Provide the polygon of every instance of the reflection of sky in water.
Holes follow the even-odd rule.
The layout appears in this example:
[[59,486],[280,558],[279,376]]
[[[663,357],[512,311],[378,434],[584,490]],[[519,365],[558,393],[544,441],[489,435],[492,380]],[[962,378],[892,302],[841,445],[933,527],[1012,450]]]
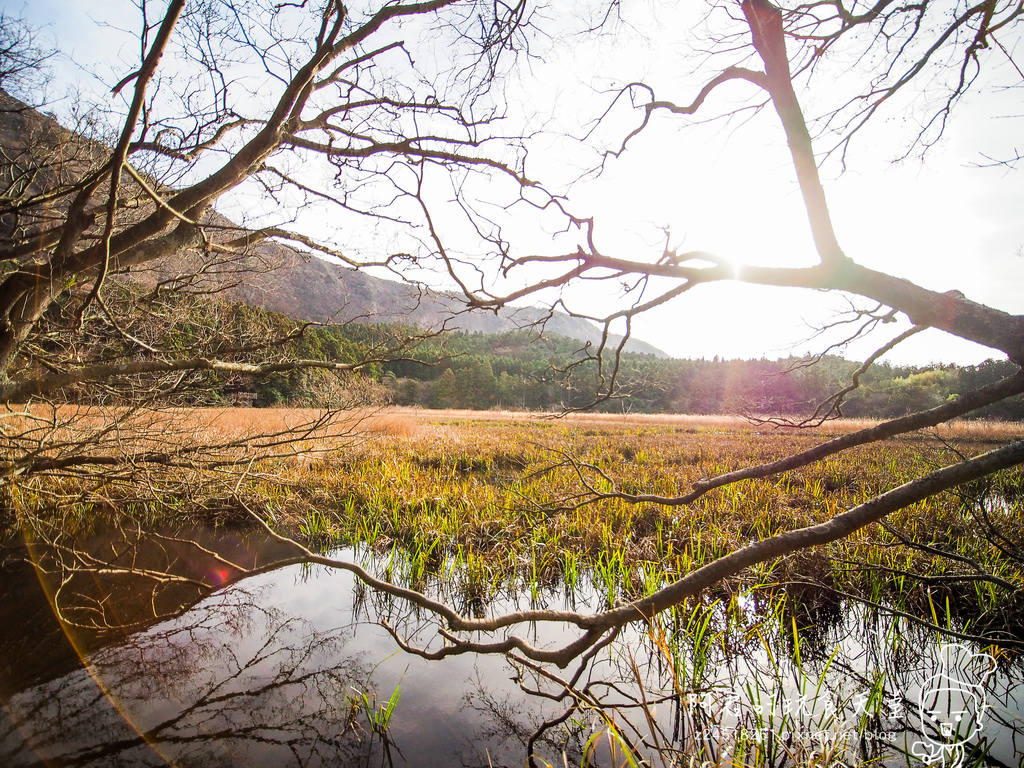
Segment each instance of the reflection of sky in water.
[[[502,699],[515,692],[511,674],[502,659],[465,656],[432,663],[400,652],[388,632],[365,619],[370,605],[356,611],[352,603],[355,581],[351,574],[293,566],[245,580],[210,597],[179,618],[159,624],[119,645],[89,655],[88,666],[126,718],[161,752],[176,763],[268,765],[316,765],[360,757],[371,740],[365,731],[352,731],[347,723],[351,696],[370,690],[382,704],[398,684],[403,690],[392,724],[396,764],[404,753],[410,764],[445,764],[460,751],[469,763],[504,752],[502,733],[486,738],[488,714],[465,705],[467,692],[478,678],[488,679],[489,694]],[[11,710],[44,759],[64,759],[71,765],[162,764],[110,705],[85,671],[80,670],[12,696]],[[14,766],[35,764],[27,752],[18,753],[17,739],[9,731],[0,742],[0,764]],[[531,704],[525,713],[535,726],[544,708]]]
[[[436,628],[407,605],[359,588],[352,574],[315,567],[292,566],[245,579],[206,598],[183,615],[88,655],[89,667],[124,715],[154,746],[146,746],[82,669],[34,686],[11,697],[10,710],[42,757],[66,760],[68,765],[157,765],[159,751],[178,765],[325,765],[384,758],[380,739],[348,725],[351,696],[372,691],[379,706],[401,685],[401,696],[390,725],[394,764],[523,765],[526,741],[540,722],[565,710],[560,705],[521,693],[506,660],[469,654],[433,662],[399,651],[392,637],[374,621],[382,616],[406,634],[437,647]],[[876,669],[887,676],[883,695],[906,712],[895,719],[884,703],[871,729],[896,732],[917,728],[921,684],[936,669],[937,655],[922,652],[924,635],[874,619],[861,609],[846,611],[838,623],[822,628],[802,646],[803,672],[790,665],[786,635],[778,635],[767,647],[749,630],[761,611],[757,600],[741,598],[742,617],[705,649],[707,664],[701,668],[687,638],[682,656],[684,704],[659,706],[656,717],[665,732],[692,739],[711,718],[720,718],[727,734],[757,727],[843,730],[857,720]],[[623,643],[601,653],[578,686],[591,682],[591,693],[612,703],[624,700],[607,682],[629,693],[634,661],[650,693],[672,689],[665,659],[641,646],[639,629],[625,631]],[[1024,713],[1019,671],[989,680],[984,735],[994,740],[993,757],[1016,764],[1019,749],[1007,722]],[[0,723],[0,764],[14,767],[36,764],[6,723]],[[562,763],[562,749],[578,765],[580,741],[565,741],[565,729],[554,729],[539,751],[549,762]],[[555,590],[539,596],[551,608],[600,609],[600,592],[580,589],[572,602]],[[521,630],[534,645],[563,644],[570,636],[556,625]],[[487,608],[495,613],[528,606],[505,597]],[[711,627],[716,631],[726,626],[724,610],[709,608]],[[901,733],[896,742],[908,750],[921,733]],[[954,697],[934,704],[951,710],[963,704]],[[838,644],[843,650],[829,661],[829,651]],[[882,764],[906,763],[891,755]],[[817,685],[827,664],[826,685]]]

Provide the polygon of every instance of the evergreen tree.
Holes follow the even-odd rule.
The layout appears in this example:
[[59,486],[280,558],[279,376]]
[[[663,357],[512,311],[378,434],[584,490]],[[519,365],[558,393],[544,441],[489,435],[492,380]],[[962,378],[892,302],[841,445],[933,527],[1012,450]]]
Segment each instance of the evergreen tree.
[[429,407],[439,409],[456,408],[458,400],[458,388],[455,374],[451,368],[447,368],[441,376],[433,384],[430,389]]

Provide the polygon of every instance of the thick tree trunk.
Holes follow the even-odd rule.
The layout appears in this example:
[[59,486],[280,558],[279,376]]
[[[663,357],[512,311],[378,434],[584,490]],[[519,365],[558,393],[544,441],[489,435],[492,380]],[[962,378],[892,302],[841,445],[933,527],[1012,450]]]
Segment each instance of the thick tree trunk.
[[[103,253],[97,246],[74,254],[66,260],[16,272],[0,285],[0,379],[5,378],[22,344],[55,298],[67,289],[73,280],[87,280],[96,275],[103,258]],[[114,253],[111,261],[114,268],[133,266],[178,253],[186,249],[199,246],[202,242],[201,227],[182,222],[167,234],[153,237],[148,234],[166,227],[175,220],[168,212],[159,210],[135,227],[114,238],[112,249],[131,243],[131,247]]]

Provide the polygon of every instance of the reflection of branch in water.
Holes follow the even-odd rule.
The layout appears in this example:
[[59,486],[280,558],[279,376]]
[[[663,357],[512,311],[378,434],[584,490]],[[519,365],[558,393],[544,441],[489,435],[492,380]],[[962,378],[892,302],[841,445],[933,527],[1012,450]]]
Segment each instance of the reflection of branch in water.
[[[352,572],[369,587],[409,602],[433,614],[446,626],[438,632],[444,644],[439,648],[416,647],[389,625],[385,625],[402,648],[430,660],[468,653],[504,654],[515,651],[535,661],[565,667],[617,627],[654,618],[657,614],[676,607],[726,579],[760,563],[842,539],[892,513],[950,488],[1020,464],[1024,459],[1024,440],[930,473],[833,516],[825,522],[780,532],[747,544],[693,570],[648,595],[594,614],[554,610],[523,610],[490,617],[467,618],[448,605],[417,590],[405,588],[376,577],[354,563],[318,555],[297,542],[274,531],[258,514],[250,510],[251,516],[271,537],[294,548],[296,556],[325,566]],[[579,633],[576,639],[554,649],[537,647],[516,634],[508,634],[515,629],[544,622],[576,627]],[[601,493],[591,487],[591,499],[616,498],[636,503],[647,501],[666,503],[672,501],[659,497],[632,497],[621,492]],[[507,633],[502,637],[486,641],[461,637],[453,633]],[[586,479],[580,474],[579,480],[586,486]]]
[[[486,725],[476,738],[495,739],[513,743],[516,751],[526,744],[526,762],[534,767],[541,746],[546,747],[551,755],[563,756],[570,765],[581,764],[582,742],[579,737],[580,728],[568,728],[561,734],[552,733],[551,729],[564,723],[577,709],[573,706],[551,719],[537,721],[544,716],[535,703],[508,692],[500,695],[489,688],[487,682],[477,674],[473,681],[473,690],[465,694],[464,706],[487,716]],[[468,747],[473,747],[471,736],[465,738]]]
[[352,630],[322,631],[264,604],[267,596],[259,590],[234,589],[204,603],[178,619],[149,632],[133,635],[125,644],[100,651],[86,660],[91,674],[112,694],[113,699],[138,732],[117,734],[115,711],[94,706],[103,698],[84,672],[74,673],[13,697],[16,723],[43,758],[56,764],[72,766],[109,765],[112,761],[154,749],[177,765],[241,764],[271,760],[277,765],[301,766],[357,759],[367,748],[354,732],[346,732],[344,717],[352,684],[367,677],[367,665],[357,657],[344,656],[345,645],[351,640]]
[[[800,660],[784,622],[758,624],[759,644],[740,657],[731,653],[732,634],[746,634],[748,629],[721,613],[705,661],[686,635],[670,638],[655,624],[645,637],[626,630],[613,646],[564,677],[526,658],[515,658],[520,688],[534,698],[568,702],[568,706],[539,725],[527,741],[527,760],[532,765],[547,764],[541,751],[556,744],[577,764],[582,757],[581,746],[598,727],[613,727],[638,759],[653,765],[672,765],[680,755],[718,764],[742,757],[733,753],[744,744],[761,750],[779,765],[801,764],[813,758],[813,749],[827,749],[835,760],[878,761],[894,757],[922,738],[937,735],[934,724],[920,722],[917,713],[922,683],[936,672],[940,651],[930,633],[855,605],[847,605],[835,625],[818,632],[818,641],[835,640],[831,654]],[[1002,743],[1005,751],[1019,738],[1019,694],[1010,693],[1019,685],[1020,668],[987,682],[987,702],[995,708],[986,714],[986,729],[978,737],[976,749],[985,752]],[[521,735],[529,730],[529,717],[506,723],[517,712],[513,702],[505,703],[482,690],[473,698],[480,708],[490,708],[508,734]],[[710,674],[694,677],[695,665],[703,663]],[[1002,765],[1005,758],[991,754],[989,764]]]
[[[138,623],[151,627],[116,647],[106,646],[88,656],[89,665],[140,732],[115,730],[117,712],[95,713],[103,695],[74,674],[26,692],[15,700],[17,719],[48,757],[72,766],[104,765],[127,754],[144,754],[148,743],[176,761],[244,761],[255,755],[302,766],[304,761],[399,757],[393,743],[348,730],[351,686],[368,678],[357,659],[344,658],[346,643],[369,625],[384,626],[424,664],[445,654],[429,646],[439,636],[465,652],[471,642],[437,626],[437,615],[395,589],[379,590],[366,580],[352,579],[353,601],[347,630],[319,629],[309,622],[290,620],[289,606],[252,576],[285,563],[304,562],[303,588],[313,589],[315,579],[337,570],[334,559],[305,557],[288,543],[277,562],[207,542],[191,544],[185,536],[160,536],[152,544],[139,541],[86,543],[60,539],[55,553],[40,558],[63,583],[115,587],[130,577],[146,598]],[[655,764],[683,752],[725,759],[744,732],[769,729],[763,746],[776,754],[802,754],[799,739],[784,743],[774,735],[809,727],[842,729],[851,716],[853,696],[874,686],[886,700],[901,691],[906,712],[919,682],[929,671],[926,641],[902,624],[862,608],[836,610],[836,624],[815,628],[796,657],[795,622],[819,617],[740,596],[728,605],[716,600],[691,601],[653,623],[614,628],[579,655],[565,675],[515,649],[502,655],[515,665],[522,699],[482,689],[469,706],[493,715],[482,729],[461,728],[456,737],[484,739],[503,733],[521,760],[544,760],[537,752],[550,749],[582,759],[592,745],[591,731],[612,728],[625,745]],[[166,581],[211,589],[211,581],[188,573],[199,562],[214,568],[233,563],[245,579],[154,626],[160,569],[175,577]],[[61,604],[64,615],[95,617],[88,612],[101,605],[103,621],[90,626],[105,637],[119,618],[136,621],[123,596],[93,593],[82,611],[70,602]],[[888,718],[878,698],[854,734],[894,730],[921,735],[920,723]],[[540,649],[563,642],[550,623],[530,625],[531,644]],[[821,691],[798,717],[790,700],[794,683]],[[849,748],[867,759],[893,753],[889,744],[863,741]],[[29,765],[13,747],[9,764]],[[144,559],[149,548],[160,554],[160,563]],[[400,746],[410,755],[407,735],[399,731]],[[492,650],[502,632],[481,646]],[[829,646],[842,646],[842,654],[825,653]],[[76,591],[67,587],[60,596],[70,599]]]
[[87,651],[163,620],[173,618],[221,586],[277,566],[282,556],[282,548],[258,535],[196,530],[171,534],[125,527],[111,528],[87,538],[66,533],[36,520],[28,543],[39,577],[49,593],[52,608],[77,645]]

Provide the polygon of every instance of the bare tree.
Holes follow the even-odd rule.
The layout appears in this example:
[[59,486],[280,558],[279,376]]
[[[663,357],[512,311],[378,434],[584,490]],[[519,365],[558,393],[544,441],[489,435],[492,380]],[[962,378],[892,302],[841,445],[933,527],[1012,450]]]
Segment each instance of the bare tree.
[[[819,160],[837,151],[843,157],[861,130],[899,92],[927,76],[937,104],[908,139],[910,150],[930,147],[940,137],[955,106],[974,83],[989,54],[1014,60],[1005,39],[1012,39],[1023,9],[1019,2],[970,4],[928,2],[910,7],[884,2],[862,8],[838,2],[775,5],[767,0],[744,0],[738,3],[715,3],[710,13],[728,17],[732,26],[718,32],[707,58],[712,64],[726,59],[689,101],[674,102],[657,96],[653,88],[640,81],[624,85],[618,95],[634,103],[641,120],[605,158],[605,163],[627,151],[631,142],[661,118],[704,117],[712,93],[738,83],[750,94],[747,102],[723,117],[772,108],[785,137],[819,262],[807,267],[738,266],[708,251],[680,253],[668,246],[649,257],[611,253],[601,247],[600,221],[579,215],[570,217],[581,233],[579,244],[563,253],[526,255],[507,262],[503,275],[525,274],[521,286],[502,293],[478,291],[471,297],[477,305],[493,307],[578,281],[611,281],[627,287],[623,308],[592,318],[606,327],[624,323],[628,334],[635,316],[680,297],[698,285],[727,281],[834,292],[869,300],[874,308],[856,311],[853,339],[899,316],[909,318],[912,328],[880,346],[857,372],[850,385],[818,408],[814,422],[841,416],[843,399],[874,360],[923,328],[934,328],[997,350],[1019,365],[1024,361],[1024,318],[973,302],[956,289],[943,294],[859,264],[844,252],[831,220],[826,189],[819,173]],[[531,657],[564,664],[622,622],[653,615],[750,566],[840,539],[897,511],[943,491],[980,480],[1024,461],[1024,443],[1016,442],[977,457],[961,459],[884,493],[817,525],[786,531],[740,548],[647,597],[596,616],[560,615],[585,631],[579,642],[554,653],[536,653]],[[590,504],[613,498],[639,504],[659,504],[684,510],[704,495],[741,481],[776,476],[851,448],[940,424],[1024,391],[1024,376],[1019,374],[941,405],[829,441],[788,457],[701,480],[691,491],[675,496],[620,491],[599,468],[572,461],[588,494],[573,504]],[[866,87],[810,119],[805,115],[798,92],[831,48],[858,46]],[[606,343],[597,352],[604,365],[600,399],[616,394],[619,347]],[[983,528],[998,543],[1009,562],[1021,563],[1020,542],[1009,543],[1005,531]],[[896,541],[942,556],[948,553],[890,529]],[[960,564],[973,576],[1003,581],[968,560]],[[487,622],[495,627],[542,617],[530,615]],[[452,625],[466,630],[484,626],[451,618]],[[824,154],[815,153],[815,140],[828,141]],[[1014,593],[1021,585],[1004,581],[1000,587]],[[458,642],[445,652],[458,652]]]
[[48,62],[55,53],[40,45],[32,28],[10,14],[4,13],[0,16],[0,84],[0,88],[7,90],[22,90],[31,92],[39,88],[46,78]]
[[[432,240],[434,202],[448,199],[473,174],[501,176],[526,185],[523,152],[493,127],[502,110],[500,92],[488,89],[499,67],[500,51],[517,49],[528,23],[523,7],[448,0],[350,5],[340,3],[172,2],[164,9],[142,0],[138,5],[138,63],[117,75],[106,104],[75,103],[66,128],[2,93],[4,156],[0,162],[0,395],[11,411],[4,465],[15,476],[71,469],[86,472],[120,466],[225,464],[253,435],[238,436],[202,453],[194,440],[172,447],[153,443],[154,407],[186,402],[213,376],[250,378],[297,370],[321,371],[347,380],[335,391],[365,391],[352,383],[365,368],[407,352],[407,339],[382,344],[357,360],[295,360],[286,346],[309,328],[302,323],[289,330],[227,327],[209,297],[282,266],[284,244],[357,266],[392,270],[415,258],[419,243]],[[26,26],[5,16],[0,22],[0,53],[4,83],[23,86],[41,56]],[[104,415],[12,405],[72,401],[117,406]],[[451,57],[416,67],[417,47],[436,39],[449,42]],[[269,199],[271,214],[230,221],[214,209],[218,203],[244,213],[262,206]],[[292,426],[295,439],[329,430],[330,417]],[[76,440],[68,434],[69,419],[96,418]],[[357,232],[379,232],[383,241],[361,252]],[[314,209],[320,219],[314,235],[296,225]],[[279,433],[256,442],[268,449],[287,443]],[[344,398],[332,411],[360,404],[360,399]]]
[[[283,204],[314,199],[382,222],[414,227],[418,252],[397,248],[372,263],[396,270],[418,266],[417,255],[439,258],[475,307],[497,308],[547,289],[596,278],[634,285],[625,308],[595,319],[612,326],[678,297],[698,285],[733,280],[768,287],[797,287],[859,295],[879,306],[863,315],[865,329],[901,313],[916,327],[932,327],[1001,351],[1015,362],[1024,361],[1024,319],[972,302],[958,292],[939,293],[860,265],[844,253],[833,226],[809,126],[798,93],[802,75],[817,67],[823,53],[863,28],[882,57],[881,73],[868,69],[869,89],[828,111],[816,125],[842,129],[834,146],[843,149],[888,98],[930,69],[938,51],[961,64],[937,114],[911,142],[928,146],[971,81],[981,58],[1020,17],[1021,3],[984,3],[943,14],[957,3],[900,6],[882,1],[864,12],[838,2],[798,4],[784,10],[764,0],[716,5],[741,27],[722,49],[731,62],[713,72],[692,100],[676,103],[657,98],[644,83],[628,84],[622,91],[640,102],[641,122],[622,142],[619,153],[659,116],[699,114],[710,94],[728,83],[749,87],[752,107],[774,109],[788,146],[819,259],[815,265],[797,268],[734,266],[712,253],[677,253],[669,248],[649,259],[606,253],[598,244],[599,221],[569,213],[568,204],[551,197],[524,197],[533,206],[558,209],[583,232],[579,243],[565,252],[512,258],[500,233],[468,203],[460,207],[482,240],[495,246],[483,267],[510,279],[524,272],[523,286],[500,294],[477,287],[491,282],[445,243],[427,187],[440,171],[456,191],[473,188],[465,174],[491,174],[511,181],[519,194],[534,187],[525,170],[521,143],[488,138],[504,106],[485,87],[495,75],[497,53],[517,46],[526,21],[523,5],[456,2],[388,3],[364,13],[327,1],[316,11],[287,4],[260,10],[254,2],[188,4],[174,0],[160,22],[145,29],[140,67],[115,86],[129,104],[110,145],[56,192],[21,184],[4,209],[13,220],[0,289],[0,368],[8,377],[0,387],[8,403],[85,382],[137,375],[199,370],[267,372],[268,365],[149,353],[126,361],[33,368],[19,356],[59,297],[71,297],[70,330],[99,307],[109,276],[187,251],[215,259],[269,239],[295,243],[364,267],[342,247],[277,225],[238,230],[211,220],[213,205],[223,196],[250,183]],[[736,550],[645,597],[597,614],[532,609],[498,617],[468,618],[440,602],[376,578],[358,566],[319,555],[293,542],[297,558],[356,572],[366,584],[432,612],[445,624],[440,647],[418,648],[395,632],[399,645],[432,659],[467,652],[517,653],[523,659],[566,666],[632,621],[644,620],[755,564],[840,539],[922,499],[1024,463],[1024,441],[932,471],[813,526],[785,531]],[[938,424],[1024,391],[1024,376],[1017,375],[940,406],[833,440],[777,461],[702,480],[690,492],[674,497],[603,490],[590,481],[599,470],[576,464],[593,504],[607,498],[682,508],[733,482],[775,476],[844,450]],[[414,85],[382,76],[409,54],[404,44],[381,34],[401,21],[439,36],[470,27],[478,32],[467,59],[443,79]],[[513,631],[535,621],[576,625],[580,635],[562,648],[536,648]],[[197,78],[187,87],[160,79],[160,58],[175,45],[176,34]],[[606,377],[600,397],[615,392],[617,360],[601,345]],[[274,95],[236,95],[250,75]],[[824,417],[841,415],[841,396],[825,408]],[[232,72],[226,63],[245,53],[247,67]],[[438,83],[459,89],[459,101]],[[85,281],[85,291],[71,291],[74,281]],[[1010,540],[1007,557],[1020,557]]]
[[[934,328],[1002,352],[1019,365],[1024,359],[1024,318],[973,302],[956,289],[943,294],[859,264],[843,251],[831,219],[812,134],[838,137],[829,148],[844,150],[888,99],[924,73],[953,73],[952,80],[935,86],[940,97],[937,109],[909,139],[910,147],[929,147],[941,133],[952,109],[972,85],[988,50],[1010,57],[1001,37],[1009,34],[1022,13],[1020,3],[965,5],[927,3],[910,8],[882,2],[862,12],[839,3],[796,4],[784,9],[764,0],[715,4],[739,28],[732,37],[720,37],[721,50],[709,58],[732,60],[712,73],[692,101],[677,103],[661,99],[644,83],[627,84],[621,91],[638,104],[641,120],[612,155],[619,154],[659,116],[700,115],[710,94],[728,83],[741,83],[751,92],[749,107],[774,110],[788,146],[819,262],[807,267],[738,266],[708,252],[678,253],[668,247],[648,258],[606,252],[600,245],[600,221],[563,211],[582,232],[579,242],[562,254],[536,254],[507,259],[501,266],[504,279],[523,272],[522,286],[505,291],[470,290],[473,305],[492,308],[582,281],[611,281],[628,287],[623,308],[592,318],[606,327],[629,322],[641,313],[682,296],[697,285],[727,281],[834,292],[867,299],[874,308],[861,311],[853,335],[859,336],[898,316],[908,318],[913,328],[882,344],[857,373],[850,387],[873,361],[921,328]],[[788,530],[741,547],[652,594],[599,614],[531,610],[494,618],[470,619],[419,595],[396,592],[441,616],[451,631],[500,633],[536,620],[574,624],[582,631],[576,640],[559,649],[537,648],[514,634],[488,641],[466,639],[446,630],[444,647],[419,650],[431,659],[464,652],[515,652],[530,659],[565,666],[627,622],[647,619],[756,564],[839,540],[931,496],[980,481],[1024,462],[1024,442],[1014,442],[984,454],[956,460],[815,525]],[[573,506],[613,499],[685,509],[707,494],[741,481],[774,477],[852,448],[941,424],[1024,391],[1024,375],[1018,374],[938,406],[840,437],[779,460],[703,479],[690,491],[676,496],[621,491],[599,468],[572,461],[585,488],[585,498],[572,500]],[[805,116],[798,93],[803,75],[816,69],[824,51],[863,31],[869,36],[868,48],[881,63],[865,67],[866,90],[829,108],[814,123]],[[957,561],[961,579],[987,579],[1011,596],[1020,590],[1020,582],[984,571],[977,563],[889,527],[893,541]],[[1015,568],[1022,562],[1019,537],[982,516],[981,529]],[[605,365],[599,398],[615,396],[619,350],[606,341],[597,352]],[[846,389],[821,406],[815,420],[839,417]]]
[[[78,322],[100,294],[107,275],[192,250],[213,258],[238,253],[268,239],[296,243],[354,264],[365,265],[315,239],[274,225],[243,231],[210,216],[214,202],[244,184],[292,201],[313,198],[381,220],[407,221],[413,205],[422,209],[426,168],[479,167],[524,182],[520,161],[506,165],[480,152],[492,114],[473,101],[477,72],[469,71],[449,90],[462,92],[462,101],[426,83],[406,85],[388,74],[410,54],[391,32],[403,24],[454,24],[443,13],[476,16],[475,5],[450,2],[392,3],[360,13],[333,1],[320,8],[173,2],[158,25],[147,26],[140,38],[144,51],[138,68],[115,85],[113,93],[126,95],[126,111],[110,143],[82,142],[92,153],[92,163],[66,161],[63,145],[23,138],[22,156],[12,158],[6,174],[47,173],[51,183],[18,186],[3,202],[12,221],[3,260],[9,265],[3,284],[2,368],[9,380],[18,351],[55,298],[66,294],[71,278],[86,280],[91,287],[74,313]],[[506,44],[519,27],[519,11],[493,17],[484,50]],[[161,58],[170,51],[187,65],[162,79]],[[371,183],[389,187],[390,197],[365,194]],[[245,76],[262,84],[259,94],[247,92]],[[321,176],[314,181],[305,179],[306,162]],[[323,192],[316,186],[333,178],[336,183]],[[37,392],[54,386],[39,377]],[[211,56],[205,46],[224,46]],[[8,386],[7,399],[22,394]],[[38,157],[40,150],[60,157]],[[403,74],[415,79],[415,68]]]

